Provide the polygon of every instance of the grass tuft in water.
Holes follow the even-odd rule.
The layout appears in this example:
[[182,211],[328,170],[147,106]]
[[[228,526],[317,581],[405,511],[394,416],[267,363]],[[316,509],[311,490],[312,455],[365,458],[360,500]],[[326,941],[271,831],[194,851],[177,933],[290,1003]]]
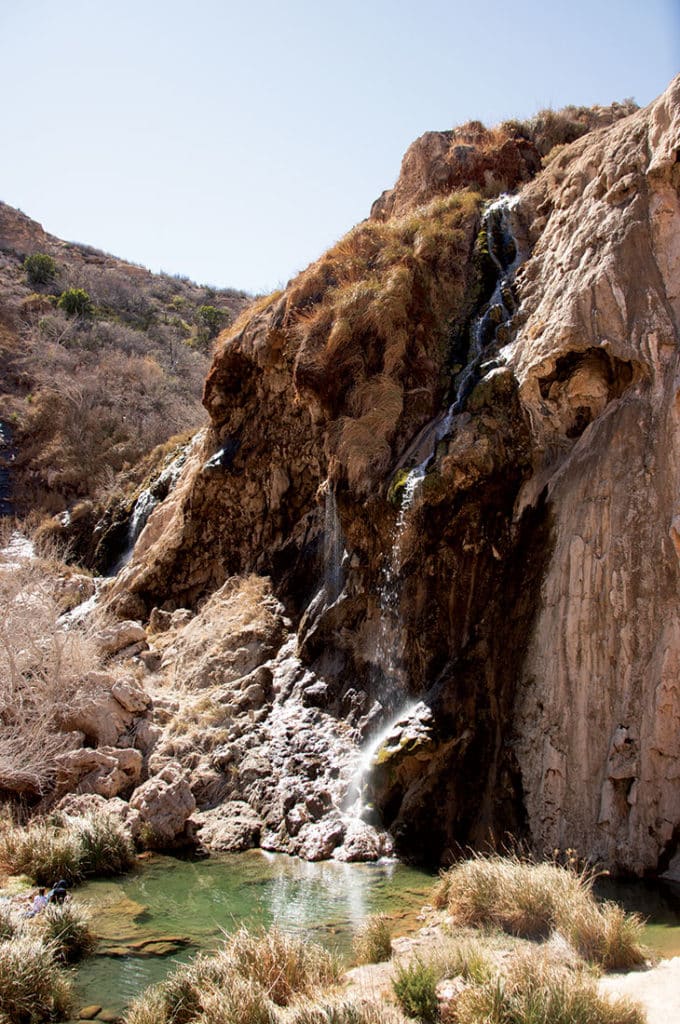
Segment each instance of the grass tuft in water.
[[356,935],[353,942],[353,951],[356,964],[368,964],[379,963],[389,960],[392,954],[390,922],[388,916],[381,914],[375,914],[366,918]]
[[52,949],[56,958],[65,963],[74,963],[93,951],[97,941],[89,926],[89,919],[82,910],[67,903],[62,905],[49,905],[37,919],[42,941]]

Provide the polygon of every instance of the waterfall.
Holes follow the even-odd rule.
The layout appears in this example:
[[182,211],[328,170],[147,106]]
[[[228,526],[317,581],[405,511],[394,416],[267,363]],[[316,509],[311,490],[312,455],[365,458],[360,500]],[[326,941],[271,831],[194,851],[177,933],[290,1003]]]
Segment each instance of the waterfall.
[[443,428],[436,441],[438,441],[450,430],[453,418],[464,409],[465,403],[477,380],[485,352],[497,342],[502,346],[509,340],[511,321],[516,308],[512,288],[515,274],[524,257],[523,253],[516,239],[511,222],[520,198],[504,194],[488,206],[483,215],[483,226],[486,232],[488,253],[496,269],[497,278],[493,294],[482,312],[476,317],[471,330],[471,341],[467,364],[457,379],[454,398],[442,423]]
[[326,594],[326,603],[330,605],[336,601],[340,594],[343,582],[342,563],[344,548],[341,526],[337,506],[337,501],[334,487],[328,479],[325,490],[324,556],[324,582]]
[[383,703],[387,701],[400,682],[397,670],[397,646],[399,627],[399,610],[401,592],[399,584],[399,576],[404,553],[404,539],[412,508],[420,485],[425,475],[425,463],[409,472],[403,487],[401,504],[395,527],[394,541],[389,556],[384,565],[382,584],[379,591],[380,603],[380,619],[376,649],[376,660],[382,671],[382,680],[380,686],[380,694]]
[[13,431],[9,423],[0,420],[0,517],[13,515],[13,507],[10,495],[11,491],[10,466],[16,457],[16,451],[13,445]]
[[149,487],[140,492],[132,509],[128,523],[127,535],[124,549],[110,571],[110,575],[117,575],[130,560],[136,543],[154,509],[165,499],[177,482],[187,457],[189,448],[187,447],[155,478]]
[[[383,705],[405,688],[398,667],[399,610],[401,593],[399,579],[404,553],[404,539],[417,493],[436,450],[436,445],[452,431],[454,418],[464,410],[468,397],[479,379],[484,360],[492,350],[510,341],[511,322],[516,309],[512,288],[515,274],[525,255],[516,237],[512,224],[520,198],[504,194],[484,210],[482,225],[486,233],[489,256],[496,270],[496,281],[492,296],[471,324],[467,364],[457,377],[454,393],[448,409],[433,420],[418,437],[410,451],[419,462],[408,474],[403,486],[402,501],[396,524],[393,544],[383,571],[383,581],[380,590],[380,620],[376,650],[376,661],[382,671],[379,695]],[[402,692],[400,706],[384,727],[362,749],[349,793],[357,798],[353,810],[359,818],[369,813],[362,796],[376,755],[396,727],[414,713],[419,704],[407,700]]]

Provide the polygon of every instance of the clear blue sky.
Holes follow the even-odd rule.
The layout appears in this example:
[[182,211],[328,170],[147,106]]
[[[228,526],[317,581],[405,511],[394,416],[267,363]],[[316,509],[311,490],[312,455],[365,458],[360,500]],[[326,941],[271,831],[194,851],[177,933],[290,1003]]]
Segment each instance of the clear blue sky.
[[186,274],[199,282],[263,292],[284,283],[368,213],[372,200],[395,181],[403,152],[417,135],[477,117],[490,125],[510,116],[526,117],[549,105],[606,103],[632,96],[642,106],[654,99],[680,69],[680,0],[505,0],[419,0],[346,0],[329,4],[321,0],[251,0],[238,4],[224,0],[0,0],[0,60],[4,96],[0,159],[0,199],[23,210],[56,235],[95,246],[158,270]]

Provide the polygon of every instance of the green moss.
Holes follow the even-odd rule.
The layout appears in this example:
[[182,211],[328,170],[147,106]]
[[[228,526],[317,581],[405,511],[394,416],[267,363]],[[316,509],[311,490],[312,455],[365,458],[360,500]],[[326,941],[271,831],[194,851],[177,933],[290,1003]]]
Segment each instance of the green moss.
[[397,506],[401,504],[404,489],[410,473],[410,469],[402,468],[395,473],[388,490],[387,496],[388,500],[392,505]]

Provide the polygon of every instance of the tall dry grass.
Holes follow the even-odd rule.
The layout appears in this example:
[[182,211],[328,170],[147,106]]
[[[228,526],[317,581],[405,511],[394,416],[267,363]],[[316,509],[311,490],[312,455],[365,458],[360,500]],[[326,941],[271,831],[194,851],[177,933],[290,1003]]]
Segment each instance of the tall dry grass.
[[190,964],[181,966],[163,982],[147,991],[134,1002],[126,1018],[126,1024],[190,1024],[193,1020],[206,1024],[272,1024],[279,1019],[278,1008],[287,1008],[300,999],[307,999],[334,985],[339,980],[340,968],[337,959],[320,945],[281,933],[277,928],[253,933],[241,927],[216,954],[198,956]]
[[91,813],[79,817],[57,816],[47,820],[33,822],[24,828],[6,822],[0,823],[0,867],[8,873],[29,875],[38,885],[51,885],[61,878],[73,883],[91,876],[117,875],[130,869],[134,863],[135,855],[131,840],[120,820],[106,813]]
[[57,964],[51,948],[38,939],[27,936],[21,936],[10,941],[0,942],[0,1017],[4,1015],[13,1024],[39,1024],[44,1021],[61,1020],[67,1015],[72,1003],[72,992],[70,980]]
[[576,871],[551,863],[536,863],[515,857],[477,855],[454,866],[443,874],[434,898],[436,906],[447,909],[457,923],[465,925],[498,927],[514,935],[538,938],[557,930],[586,959],[606,969],[627,969],[645,962],[648,952],[642,944],[643,921],[635,914],[627,914],[613,903],[598,905],[592,893],[593,875],[586,871]]
[[50,786],[54,770],[54,759],[67,745],[59,724],[70,706],[78,699],[82,677],[96,665],[96,652],[92,639],[80,628],[66,629],[59,621],[60,607],[51,584],[51,568],[44,559],[19,559],[11,555],[4,559],[0,556],[0,733],[0,791],[35,796],[44,793]]
[[599,994],[595,980],[583,971],[573,971],[558,963],[543,949],[520,952],[505,964],[503,971],[481,984],[468,986],[462,991],[455,1004],[454,1019],[465,1024],[645,1024],[645,1013],[630,1000],[618,998],[612,999]]

